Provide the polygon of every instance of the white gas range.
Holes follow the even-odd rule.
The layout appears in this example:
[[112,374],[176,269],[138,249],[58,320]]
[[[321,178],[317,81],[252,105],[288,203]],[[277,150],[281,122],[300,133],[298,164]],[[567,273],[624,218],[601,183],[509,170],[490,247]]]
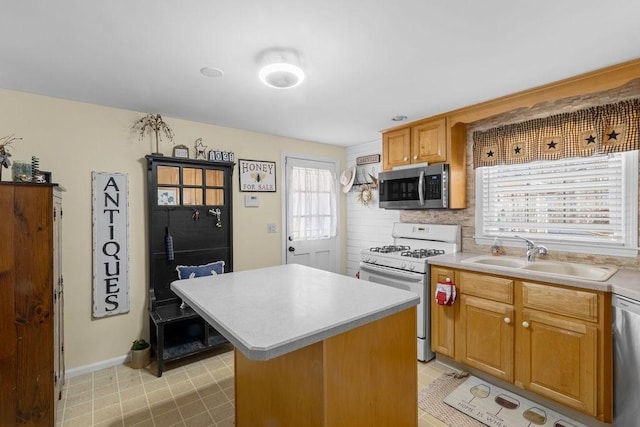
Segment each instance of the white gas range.
[[415,292],[421,297],[417,309],[417,318],[418,360],[427,361],[434,357],[431,347],[430,332],[430,299],[433,293],[430,288],[429,267],[427,263],[427,257],[457,252],[461,250],[461,231],[459,225],[416,224],[412,223],[394,223],[392,235],[394,240],[392,245],[388,245],[361,250],[360,278],[369,281]]

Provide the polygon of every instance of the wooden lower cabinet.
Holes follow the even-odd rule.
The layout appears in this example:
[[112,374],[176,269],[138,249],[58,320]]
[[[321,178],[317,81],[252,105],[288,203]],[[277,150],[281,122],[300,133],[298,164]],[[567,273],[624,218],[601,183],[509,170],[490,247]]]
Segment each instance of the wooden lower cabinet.
[[563,318],[539,311],[523,309],[521,341],[522,347],[520,363],[522,367],[519,380],[524,388],[573,408],[594,416],[597,416],[597,359],[598,329],[593,324],[569,318]]
[[514,378],[514,328],[512,322],[514,315],[514,308],[510,305],[468,295],[461,295],[460,302],[460,319],[458,325],[457,360],[468,365],[481,370],[508,382],[512,382]]
[[458,287],[458,299],[453,306],[439,306],[432,301],[432,351],[454,359],[458,362],[496,377],[605,422],[612,422],[611,302],[609,293],[527,281],[495,275],[431,266],[432,290],[440,279],[450,277]]
[[455,270],[431,266],[431,291],[429,296],[431,303],[431,340],[432,350],[437,353],[453,358],[455,355],[455,320],[457,315],[458,304],[455,304],[451,306],[439,305],[435,302],[434,294],[438,280],[446,283],[447,279],[455,283]]

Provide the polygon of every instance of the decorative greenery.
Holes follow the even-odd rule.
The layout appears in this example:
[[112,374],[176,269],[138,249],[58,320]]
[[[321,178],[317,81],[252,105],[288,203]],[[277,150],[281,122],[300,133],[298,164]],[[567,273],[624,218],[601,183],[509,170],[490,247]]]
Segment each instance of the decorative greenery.
[[170,127],[162,118],[160,114],[148,114],[134,123],[133,128],[138,128],[140,132],[139,139],[142,140],[146,132],[152,132],[155,134],[156,152],[159,153],[158,144],[162,139],[160,132],[162,132],[168,140],[173,141],[174,133]]
[[7,168],[11,165],[9,158],[12,155],[8,151],[10,145],[17,141],[22,140],[22,138],[17,138],[13,135],[8,135],[0,138],[0,166]]
[[138,339],[140,340],[135,340],[132,345],[131,350],[143,350],[149,347],[151,345],[143,339]]

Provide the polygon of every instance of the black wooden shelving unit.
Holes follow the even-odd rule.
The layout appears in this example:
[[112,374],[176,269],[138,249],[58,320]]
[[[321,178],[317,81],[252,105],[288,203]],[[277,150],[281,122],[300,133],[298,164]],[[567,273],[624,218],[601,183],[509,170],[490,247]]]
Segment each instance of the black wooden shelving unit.
[[[225,262],[224,273],[233,271],[232,200],[232,176],[235,163],[187,159],[150,155],[146,157],[147,173],[147,185],[149,293],[150,339],[153,353],[157,361],[157,376],[161,377],[165,363],[200,353],[228,341],[189,307],[180,308],[182,301],[170,288],[171,282],[178,279],[176,265],[201,265],[221,260]],[[167,248],[166,239],[168,233],[173,239],[173,260]]]

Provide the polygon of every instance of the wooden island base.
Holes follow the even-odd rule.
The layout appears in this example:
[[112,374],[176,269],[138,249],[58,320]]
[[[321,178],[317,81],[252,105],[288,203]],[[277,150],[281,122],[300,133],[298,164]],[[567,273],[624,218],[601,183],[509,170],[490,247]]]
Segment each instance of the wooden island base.
[[417,426],[416,306],[410,308],[275,358],[264,361],[251,360],[235,349],[235,392],[236,426],[241,427],[350,427]]

